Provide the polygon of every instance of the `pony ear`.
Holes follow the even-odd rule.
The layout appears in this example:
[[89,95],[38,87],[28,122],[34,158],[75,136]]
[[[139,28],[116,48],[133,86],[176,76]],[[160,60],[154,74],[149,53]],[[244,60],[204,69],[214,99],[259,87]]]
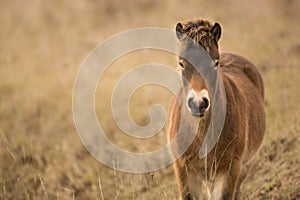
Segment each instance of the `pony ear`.
[[179,40],[183,38],[184,34],[183,35],[184,29],[183,31],[183,26],[180,22],[178,23],[177,24],[175,29],[176,31],[176,35]]
[[220,24],[216,22],[212,28],[211,31],[213,35],[217,42],[220,38],[221,36],[221,28]]

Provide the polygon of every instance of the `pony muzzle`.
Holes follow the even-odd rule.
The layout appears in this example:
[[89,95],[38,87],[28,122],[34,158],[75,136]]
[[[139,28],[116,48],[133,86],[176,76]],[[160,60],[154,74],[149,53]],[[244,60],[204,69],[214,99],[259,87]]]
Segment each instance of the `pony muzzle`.
[[200,90],[202,91],[196,92],[195,90],[191,89],[188,93],[186,100],[186,105],[188,109],[192,116],[197,117],[199,118],[204,116],[206,114],[210,107],[210,100],[208,92],[206,89]]

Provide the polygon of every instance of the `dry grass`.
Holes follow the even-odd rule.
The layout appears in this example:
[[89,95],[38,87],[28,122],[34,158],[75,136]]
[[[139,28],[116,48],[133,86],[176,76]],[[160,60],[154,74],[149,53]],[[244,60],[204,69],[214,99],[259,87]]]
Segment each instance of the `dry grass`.
[[[0,151],[0,199],[178,199],[177,187],[171,167],[153,173],[132,175],[107,168],[94,159],[83,147],[75,130],[72,118],[72,87],[80,64],[92,48],[111,35],[130,28],[149,26],[172,28],[178,20],[199,16],[219,21],[223,27],[221,50],[237,52],[247,57],[259,66],[264,76],[266,88],[266,100],[268,120],[267,134],[264,145],[243,186],[243,196],[247,199],[300,199],[300,161],[298,153],[300,149],[299,140],[300,125],[299,60],[300,55],[299,28],[300,15],[298,11],[300,4],[298,0],[267,0],[241,1],[237,0],[213,1],[178,1],[130,0],[125,2],[120,0],[86,1],[45,1],[31,0],[19,1],[2,0],[0,10]],[[116,62],[106,74],[97,91],[97,112],[106,132],[113,141],[124,148],[134,151],[145,151],[165,144],[165,134],[162,133],[150,141],[136,141],[132,144],[129,137],[123,136],[113,123],[108,107],[110,90],[121,75],[136,65],[154,61],[171,65],[175,63],[172,56],[151,52],[133,54]],[[171,94],[160,88],[156,89],[146,87],[138,92],[131,103],[133,118],[140,124],[148,123],[147,110],[154,102],[168,106]]]

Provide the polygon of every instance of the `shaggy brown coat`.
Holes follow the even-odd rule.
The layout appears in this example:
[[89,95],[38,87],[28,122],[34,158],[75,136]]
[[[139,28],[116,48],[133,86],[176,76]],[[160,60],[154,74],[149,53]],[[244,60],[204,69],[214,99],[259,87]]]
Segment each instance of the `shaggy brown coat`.
[[[191,20],[184,23],[178,23],[176,29],[178,38],[180,42],[184,36],[190,37],[201,45],[210,55],[215,60],[219,60],[218,73],[221,74],[225,88],[227,100],[227,107],[225,123],[222,132],[218,141],[211,152],[203,159],[199,159],[199,151],[203,140],[205,136],[210,123],[211,111],[209,110],[205,116],[199,118],[199,126],[196,137],[184,154],[175,161],[174,167],[180,193],[182,199],[200,199],[202,185],[206,186],[208,193],[208,198],[213,199],[239,199],[239,187],[245,177],[250,159],[258,150],[263,140],[266,124],[265,120],[264,99],[264,89],[262,77],[256,67],[248,60],[240,56],[229,53],[223,53],[219,56],[218,44],[221,34],[221,26],[217,23],[213,25],[209,22],[204,20]],[[186,126],[181,124],[180,125],[181,109],[178,102],[175,98],[171,105],[169,122],[169,139],[172,140],[176,134],[187,134],[188,129],[178,132],[180,126]],[[181,75],[186,78],[193,89],[199,90],[207,87],[200,74],[191,66],[186,62]],[[185,93],[183,88],[179,95],[179,98],[185,98]]]

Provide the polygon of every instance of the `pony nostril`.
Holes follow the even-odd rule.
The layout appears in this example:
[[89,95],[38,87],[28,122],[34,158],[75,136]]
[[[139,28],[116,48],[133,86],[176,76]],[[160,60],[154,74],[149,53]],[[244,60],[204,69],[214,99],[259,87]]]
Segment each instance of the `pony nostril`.
[[209,102],[207,98],[205,97],[201,99],[203,100],[200,105],[200,109],[207,109],[209,106]]
[[189,98],[188,100],[188,104],[189,108],[192,108],[194,106],[193,102],[193,98]]

